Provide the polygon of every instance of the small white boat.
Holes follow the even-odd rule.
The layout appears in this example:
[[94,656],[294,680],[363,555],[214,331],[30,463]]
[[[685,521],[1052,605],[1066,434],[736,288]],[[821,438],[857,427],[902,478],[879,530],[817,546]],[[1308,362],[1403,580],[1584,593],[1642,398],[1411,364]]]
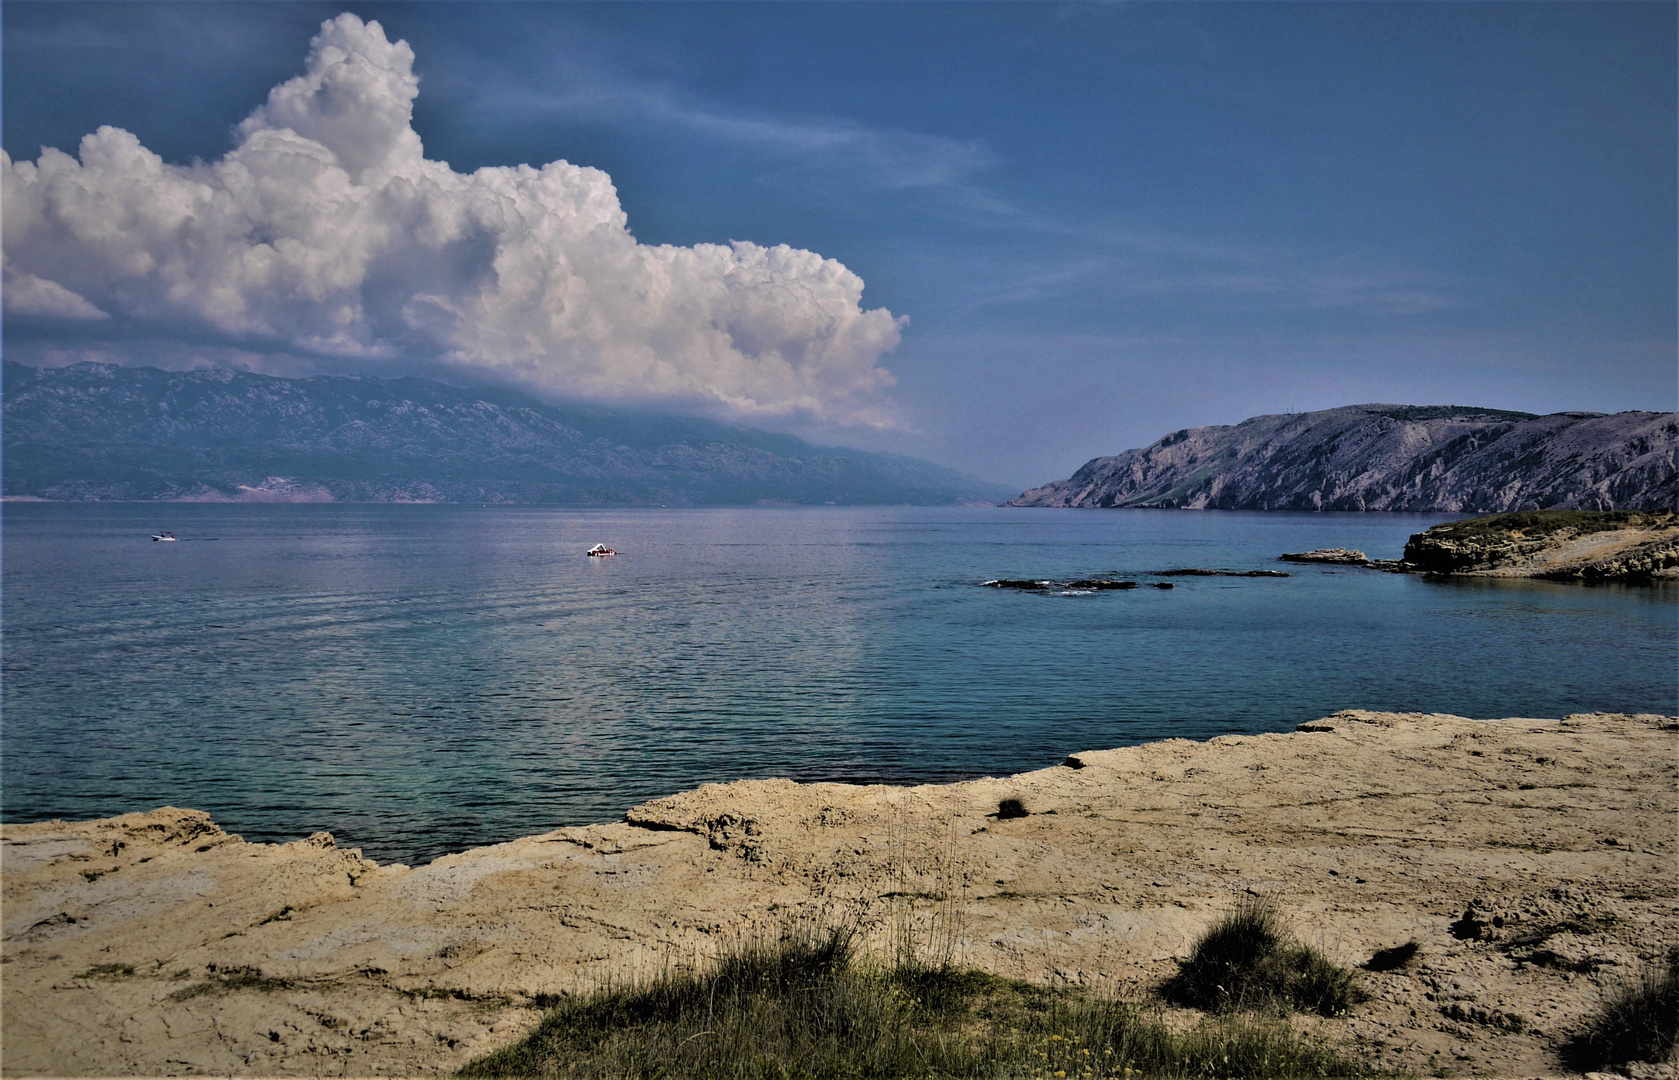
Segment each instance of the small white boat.
[[164,531],[158,534],[152,534],[151,539],[155,542],[159,541],[174,542],[178,538],[170,531]]
[[603,544],[597,543],[585,553],[590,557],[599,557],[614,556],[617,552]]

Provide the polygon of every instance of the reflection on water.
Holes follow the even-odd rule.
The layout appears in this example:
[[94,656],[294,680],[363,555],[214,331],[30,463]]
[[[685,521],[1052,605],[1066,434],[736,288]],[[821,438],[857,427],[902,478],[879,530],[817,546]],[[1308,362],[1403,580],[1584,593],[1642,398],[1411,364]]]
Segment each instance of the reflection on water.
[[[1272,569],[1278,552],[1342,545],[1393,558],[1409,535],[1439,518],[1406,516],[869,508],[602,511],[414,506],[187,506],[7,504],[4,520],[4,819],[99,816],[170,803],[206,809],[249,839],[288,839],[326,828],[377,858],[414,859],[567,824],[613,818],[638,801],[706,781],[771,775],[810,779],[920,781],[1045,767],[1073,751],[1158,739],[1281,730],[1343,707],[1551,716],[1592,709],[1675,711],[1676,590],[1500,581],[1448,584],[1345,568],[1302,566],[1289,578],[1173,578],[1177,587],[1057,597],[977,587],[992,577],[1134,577],[1181,566]],[[619,549],[612,560],[582,556],[597,540]],[[181,544],[151,543],[157,528],[173,528]]]

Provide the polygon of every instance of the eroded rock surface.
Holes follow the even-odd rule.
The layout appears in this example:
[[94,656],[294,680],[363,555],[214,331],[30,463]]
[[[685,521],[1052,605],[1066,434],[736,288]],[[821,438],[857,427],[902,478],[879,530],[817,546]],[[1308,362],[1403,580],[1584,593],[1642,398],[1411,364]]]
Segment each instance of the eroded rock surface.
[[[168,808],[92,822],[15,824],[0,828],[0,877],[4,886],[4,1074],[418,1075],[446,1071],[527,1031],[543,998],[696,961],[743,934],[771,932],[791,919],[860,918],[883,943],[892,925],[912,924],[925,949],[950,948],[959,962],[1038,981],[1061,980],[1141,996],[1172,971],[1197,934],[1248,891],[1276,893],[1303,937],[1350,965],[1391,949],[1364,978],[1373,998],[1344,1018],[1311,1023],[1410,1070],[1516,1076],[1558,1072],[1554,1046],[1598,1001],[1602,986],[1679,943],[1679,878],[1674,874],[1678,723],[1671,718],[1611,715],[1477,721],[1447,716],[1344,712],[1285,734],[1168,742],[1076,754],[1063,765],[1012,777],[908,788],[756,781],[703,787],[638,806],[623,822],[566,829],[448,856],[422,867],[377,866],[321,834],[286,845],[245,844],[196,811]],[[1025,817],[998,816],[1006,798],[1020,799]]]

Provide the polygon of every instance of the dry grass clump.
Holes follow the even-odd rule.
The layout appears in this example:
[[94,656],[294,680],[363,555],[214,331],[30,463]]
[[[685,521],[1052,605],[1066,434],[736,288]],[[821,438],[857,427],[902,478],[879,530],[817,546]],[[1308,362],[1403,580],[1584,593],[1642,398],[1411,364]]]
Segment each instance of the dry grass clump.
[[1599,1009],[1587,1021],[1584,1027],[1565,1043],[1562,1053],[1564,1062],[1578,1071],[1596,1071],[1606,1066],[1636,1061],[1658,1063],[1670,1058],[1679,1042],[1679,949],[1671,950],[1663,962],[1646,966],[1635,978],[1610,989]]
[[796,1077],[1101,1078],[1368,1076],[1374,1071],[1295,1031],[1278,1018],[1218,1017],[1188,1032],[1176,1031],[1137,1005],[1038,987],[970,970],[897,961],[886,967],[859,955],[854,932],[829,930],[789,932],[774,942],[743,942],[702,972],[670,973],[632,987],[608,988],[560,1004],[524,1042],[471,1063],[462,1077],[664,1078],[751,1080]]
[[184,1001],[203,996],[242,990],[252,990],[264,992],[274,992],[292,989],[295,985],[291,980],[267,977],[256,967],[241,966],[217,970],[212,964],[209,970],[210,981],[193,984],[176,991],[168,997],[173,1001]]
[[1293,1009],[1328,1016],[1342,1015],[1351,1006],[1367,998],[1353,973],[1333,963],[1322,953],[1289,937],[1275,903],[1266,897],[1249,897],[1234,911],[1225,916],[1197,941],[1188,959],[1180,962],[1180,971],[1161,988],[1164,998],[1176,1004],[1217,1012],[1251,1009]]

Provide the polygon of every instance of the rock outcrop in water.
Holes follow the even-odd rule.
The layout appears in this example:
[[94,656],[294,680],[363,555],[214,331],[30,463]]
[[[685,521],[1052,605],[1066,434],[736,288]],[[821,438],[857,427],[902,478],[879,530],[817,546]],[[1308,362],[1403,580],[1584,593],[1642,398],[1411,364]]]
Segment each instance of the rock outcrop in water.
[[1294,553],[1286,553],[1278,557],[1280,561],[1292,562],[1366,566],[1372,562],[1362,550],[1337,547]]
[[1025,492],[1006,505],[1041,507],[1139,507],[1250,510],[1371,510],[1429,512],[1498,512],[1547,508],[1655,510],[1679,506],[1679,414],[1646,412],[1533,414],[1452,406],[1424,407],[1372,404],[1307,413],[1258,416],[1233,426],[1202,427],[1175,432],[1147,447],[1089,461],[1070,478]]
[[552,405],[509,390],[465,390],[426,380],[341,377],[286,379],[222,370],[179,372],[89,364],[40,370],[9,362],[4,365],[4,496],[61,500],[172,500],[282,502],[451,502],[613,505],[995,503],[1009,492],[934,464],[903,456],[812,445],[799,439],[701,419],[592,407]]
[[1440,574],[1544,578],[1552,580],[1608,581],[1679,577],[1679,515],[1672,511],[1652,513],[1586,513],[1559,511],[1498,515],[1442,524],[1410,537],[1401,562],[1406,570]]
[[1410,537],[1400,560],[1371,560],[1360,550],[1333,548],[1280,555],[1279,561],[1351,565],[1397,573],[1421,573],[1440,576],[1510,577],[1593,582],[1636,582],[1679,577],[1679,512],[1605,512],[1550,510],[1485,516],[1441,524]]

